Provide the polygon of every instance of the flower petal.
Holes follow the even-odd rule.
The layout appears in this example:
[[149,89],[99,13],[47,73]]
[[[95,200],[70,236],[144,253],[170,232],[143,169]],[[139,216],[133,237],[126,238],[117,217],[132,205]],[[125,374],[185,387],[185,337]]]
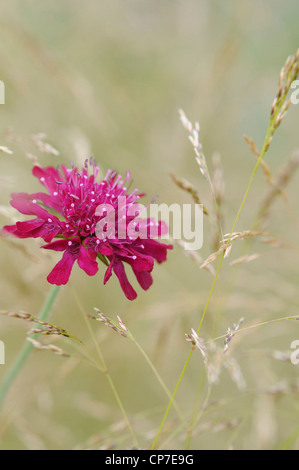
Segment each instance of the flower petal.
[[[173,246],[171,245],[164,244],[155,240],[151,239],[144,239],[146,240],[142,240],[142,245],[133,247],[136,249],[141,250],[142,250],[143,253],[152,257],[157,260],[158,264],[164,262],[167,258],[167,250],[169,249],[173,249]],[[143,244],[144,248],[141,248]]]
[[48,282],[55,285],[65,285],[68,283],[71,273],[74,264],[78,256],[72,254],[70,251],[66,250],[64,253],[63,257],[59,262],[54,268],[47,278]]
[[104,280],[104,285],[106,284],[112,275],[112,273],[113,261],[111,261],[105,273]]
[[98,252],[106,256],[111,256],[113,254],[113,250],[108,244],[102,243],[99,245]]
[[137,295],[135,291],[129,282],[126,274],[125,271],[123,263],[120,261],[116,260],[113,264],[113,269],[115,273],[119,280],[122,289],[126,296],[129,300],[133,300],[136,299]]
[[132,267],[134,271],[140,271],[138,272],[147,271],[151,272],[154,266],[154,261],[152,257],[151,256],[147,256],[136,251],[132,250],[133,255],[133,259],[131,258],[127,260]]
[[27,232],[29,237],[30,235],[36,229],[40,227],[44,224],[44,219],[40,219],[36,218],[38,219],[28,220],[30,221],[18,222],[16,223],[17,229],[22,232]]
[[81,245],[78,261],[78,263],[79,267],[85,271],[89,276],[93,276],[98,273],[99,267],[98,269],[98,264],[96,261],[96,253],[91,250],[88,250],[85,246]]
[[137,279],[137,280],[142,288],[142,289],[147,290],[150,288],[153,283],[153,279],[150,273],[151,272],[143,271],[142,272],[136,271],[134,269],[134,273]]
[[69,239],[64,239],[58,240],[43,246],[40,248],[56,251],[63,251],[67,250],[73,252],[74,256],[75,254],[78,259],[81,242],[81,241],[79,237],[75,237],[77,238]]
[[53,209],[62,214],[63,212],[63,202],[60,198],[57,192],[55,193],[56,195],[51,196],[47,194],[41,192],[37,192],[29,195],[31,200],[36,200],[40,201],[45,205]]
[[1,231],[0,234],[4,237],[10,234],[18,237],[18,230],[16,225],[11,225],[9,226],[4,226]]
[[34,215],[40,218],[46,219],[53,217],[50,213],[41,207],[37,204],[36,200],[31,201],[31,196],[26,193],[13,193],[12,196],[12,200],[10,203],[12,207],[13,207],[23,214],[28,215]]
[[35,165],[32,171],[33,175],[39,179],[41,183],[42,184],[51,192],[55,192],[57,189],[57,182],[55,181],[59,181],[61,177],[60,177],[58,172],[56,168],[52,167],[43,168],[39,166]]

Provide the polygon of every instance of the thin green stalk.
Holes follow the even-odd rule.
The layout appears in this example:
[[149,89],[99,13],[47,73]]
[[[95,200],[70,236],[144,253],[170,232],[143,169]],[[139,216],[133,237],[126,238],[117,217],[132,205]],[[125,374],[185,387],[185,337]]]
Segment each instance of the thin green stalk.
[[193,352],[193,350],[191,350],[188,357],[176,386],[169,402],[168,406],[164,415],[156,436],[152,446],[150,450],[155,450],[160,435],[166,421],[169,412],[180,384],[183,377],[188,364]]
[[[234,231],[248,196],[257,171],[265,155],[269,148],[271,140],[275,130],[275,123],[284,104],[288,91],[283,94],[280,102],[275,111],[271,116],[269,125],[267,131],[262,150],[252,173],[244,196],[238,211],[232,227],[228,241],[228,246],[230,242]],[[190,351],[182,372],[176,385],[170,401],[166,410],[152,446],[153,451],[156,447],[159,436],[164,426],[173,401],[193,353],[193,350]],[[207,312],[220,272],[225,256],[225,252],[223,252],[217,270],[208,298],[200,323],[197,332],[199,334]]]
[[210,384],[209,383],[206,396],[202,406],[197,416],[195,416],[194,428],[198,424],[201,418],[204,413],[209,401],[211,395],[212,389],[212,385]]
[[189,450],[190,448],[191,441],[194,428],[196,420],[197,410],[199,409],[202,391],[205,383],[206,374],[205,376],[205,370],[203,369],[199,384],[197,393],[195,401],[191,418],[190,423],[187,434],[186,443],[186,450]]
[[[222,301],[222,305],[215,320],[213,329],[214,333],[213,336],[215,336],[221,321],[222,316],[225,310],[225,305],[227,305],[229,299],[232,293],[234,284],[238,274],[241,264],[239,264],[234,269],[226,286],[225,293],[225,298],[223,297]],[[240,257],[245,256],[249,251],[251,247],[254,242],[254,237],[244,240],[243,248],[241,252]],[[259,211],[251,228],[250,231],[261,231],[261,224],[262,220]],[[296,220],[295,221],[296,217],[289,203],[288,205],[290,209],[289,214],[292,222],[297,232],[299,233],[299,227]],[[298,247],[288,240],[280,236],[280,240],[285,243],[294,250],[298,251]],[[275,238],[279,238],[279,235],[273,234]],[[294,217],[291,216],[291,212],[293,213]]]
[[[129,330],[129,337],[131,337],[131,339],[135,344],[141,353],[152,370],[159,383],[169,399],[171,399],[171,393],[154,365],[146,353],[134,337],[132,333]],[[185,419],[179,406],[175,400],[173,404],[182,422],[185,422]]]
[[[164,415],[157,434],[153,444],[151,448],[153,450],[155,449],[158,441],[158,439],[166,421],[169,412],[176,395],[178,389],[182,380],[194,350],[192,348],[185,363],[182,372],[176,385],[170,401]],[[224,254],[223,252],[213,283],[204,311],[198,330],[198,335],[199,333],[206,314],[209,304],[211,298],[219,275],[223,259],[224,259]]]
[[[0,388],[0,408],[2,407],[3,403],[8,392],[13,382],[17,376],[20,372],[30,353],[34,346],[31,342],[26,341],[26,343],[23,348],[20,354],[6,376],[3,381]],[[51,290],[41,311],[39,318],[42,321],[46,321],[50,314],[54,303],[60,291],[60,286],[53,286],[52,290]],[[29,337],[33,338],[31,339],[35,339],[38,335],[36,334]]]
[[138,441],[129,419],[126,411],[115,386],[112,378],[108,369],[98,342],[95,337],[94,333],[85,315],[84,316],[85,320],[95,345],[101,362],[102,362],[104,369],[104,373],[108,381],[117,402],[122,413],[133,440],[137,448],[139,448]]
[[[288,320],[292,320],[294,321],[298,320],[299,316],[299,315],[295,315],[297,316],[292,316],[282,317],[277,319],[265,321],[248,327],[241,328],[234,333],[234,335],[236,335],[242,332],[244,332],[249,331],[258,327],[265,326],[270,324]],[[218,340],[225,339],[227,335],[223,335],[212,339],[203,344],[208,344],[208,343],[217,341]]]
[[[152,370],[159,383],[169,399],[171,398],[171,392],[170,392],[162,378],[157,369],[151,360],[148,355],[142,347],[138,342],[131,331],[126,327],[125,333],[128,338],[129,339],[134,343]],[[174,400],[173,405],[177,412],[180,419],[184,422],[186,421],[184,416],[179,406],[176,401],[175,402]],[[115,328],[117,330],[119,329],[119,325],[116,322],[109,318],[109,321]]]
[[[206,397],[202,406],[201,406],[198,414],[194,416],[194,425],[193,429],[194,429],[204,414],[208,412],[207,408],[207,404],[209,400],[211,391],[211,387],[209,384],[209,388],[208,388]],[[177,436],[183,429],[183,427],[181,423],[180,425],[176,427],[175,431],[169,436],[167,438],[160,446],[159,449],[161,451],[165,449],[170,442],[172,442],[173,438]],[[191,421],[193,419],[192,415],[191,417]]]
[[74,290],[72,288],[72,292],[82,314],[88,329],[97,351],[99,358],[99,363],[101,370],[105,375],[117,402],[131,435],[134,443],[137,448],[140,448],[138,441],[129,419],[125,409],[115,386],[112,378],[108,369],[102,352],[99,344],[96,338],[93,330],[84,312],[84,310],[80,301]]

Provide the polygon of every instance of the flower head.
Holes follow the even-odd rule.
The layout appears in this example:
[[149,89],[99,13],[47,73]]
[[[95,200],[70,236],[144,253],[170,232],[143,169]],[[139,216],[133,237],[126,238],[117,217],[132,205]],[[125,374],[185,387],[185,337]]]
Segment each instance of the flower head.
[[104,285],[109,279],[114,271],[128,300],[134,300],[137,296],[125,273],[124,262],[130,265],[141,287],[146,291],[152,284],[152,272],[155,259],[159,264],[167,259],[167,250],[173,248],[150,237],[150,227],[155,223],[157,236],[162,234],[163,226],[149,218],[139,218],[138,201],[144,195],[135,190],[130,192],[127,187],[131,176],[128,171],[125,179],[109,169],[105,177],[99,184],[96,180],[99,170],[94,161],[90,160],[80,172],[75,166],[69,169],[64,166],[60,168],[35,166],[32,173],[48,191],[31,194],[23,193],[13,193],[11,205],[21,213],[35,218],[4,227],[1,233],[10,234],[19,238],[42,238],[47,244],[41,247],[45,249],[64,252],[62,258],[54,268],[47,278],[50,284],[63,285],[68,283],[75,261],[91,277],[98,272],[98,260],[102,261],[108,266],[104,277]]

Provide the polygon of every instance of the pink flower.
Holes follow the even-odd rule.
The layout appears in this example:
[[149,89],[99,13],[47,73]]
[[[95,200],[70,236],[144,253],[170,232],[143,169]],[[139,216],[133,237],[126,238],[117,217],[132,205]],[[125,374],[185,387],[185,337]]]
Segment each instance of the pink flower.
[[[118,278],[122,289],[129,300],[134,300],[137,296],[125,273],[124,262],[130,265],[141,287],[146,291],[152,284],[152,272],[155,259],[159,264],[167,259],[167,250],[173,246],[164,244],[150,237],[150,227],[154,224],[152,219],[140,219],[138,211],[132,215],[132,207],[138,207],[137,202],[144,195],[135,190],[130,193],[124,185],[129,182],[130,176],[128,172],[124,181],[116,172],[109,170],[103,181],[97,184],[96,179],[99,170],[95,162],[90,161],[93,170],[90,176],[88,169],[88,161],[80,172],[75,168],[68,169],[64,166],[56,169],[52,167],[44,168],[37,166],[33,167],[33,175],[37,177],[48,193],[40,192],[32,194],[16,193],[12,195],[11,205],[24,215],[36,216],[31,220],[19,222],[12,226],[5,226],[1,233],[10,234],[19,238],[42,238],[47,244],[41,247],[45,249],[64,252],[62,258],[47,278],[50,284],[63,285],[68,283],[75,261],[90,276],[94,276],[98,271],[98,260],[102,261],[108,266],[104,278],[104,285],[114,272]],[[114,213],[115,230],[110,233],[109,211]],[[128,227],[133,225],[137,227],[137,235],[132,237],[128,235]],[[159,236],[163,229],[161,223],[155,223]],[[99,237],[98,228],[101,221],[104,227]],[[105,210],[99,211],[99,207]]]

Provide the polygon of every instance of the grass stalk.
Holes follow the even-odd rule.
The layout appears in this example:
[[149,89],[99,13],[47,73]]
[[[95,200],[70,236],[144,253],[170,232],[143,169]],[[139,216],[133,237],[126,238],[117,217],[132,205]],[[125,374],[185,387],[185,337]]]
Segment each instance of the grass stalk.
[[[21,371],[32,350],[34,346],[31,342],[26,341],[24,346],[16,360],[8,372],[3,381],[0,388],[0,410],[3,405],[6,396],[14,381]],[[41,311],[39,318],[41,321],[45,321],[48,319],[53,307],[55,301],[60,291],[60,286],[53,286],[49,294]],[[39,335],[35,334],[30,336],[30,338],[35,339]]]
[[118,393],[113,380],[108,369],[102,352],[99,343],[96,338],[93,330],[86,316],[82,305],[78,297],[73,289],[72,290],[73,295],[78,305],[84,319],[94,344],[99,357],[99,365],[101,368],[101,372],[103,372],[106,377],[118,405],[128,428],[132,437],[134,444],[137,449],[140,448],[136,435],[133,429],[130,421],[126,411]]
[[[252,173],[243,198],[232,227],[228,241],[228,246],[230,242],[235,229],[247,199],[257,172],[263,159],[269,148],[274,133],[277,127],[278,127],[277,122],[285,102],[289,89],[285,89],[284,93],[281,94],[279,101],[275,107],[272,107],[270,121],[262,149]],[[160,425],[152,446],[152,451],[156,448],[160,434],[163,428],[175,397],[194,350],[191,350],[186,361],[181,374],[175,388]],[[225,256],[225,250],[221,256],[217,271],[205,306],[197,332],[199,335],[213,294]]]

